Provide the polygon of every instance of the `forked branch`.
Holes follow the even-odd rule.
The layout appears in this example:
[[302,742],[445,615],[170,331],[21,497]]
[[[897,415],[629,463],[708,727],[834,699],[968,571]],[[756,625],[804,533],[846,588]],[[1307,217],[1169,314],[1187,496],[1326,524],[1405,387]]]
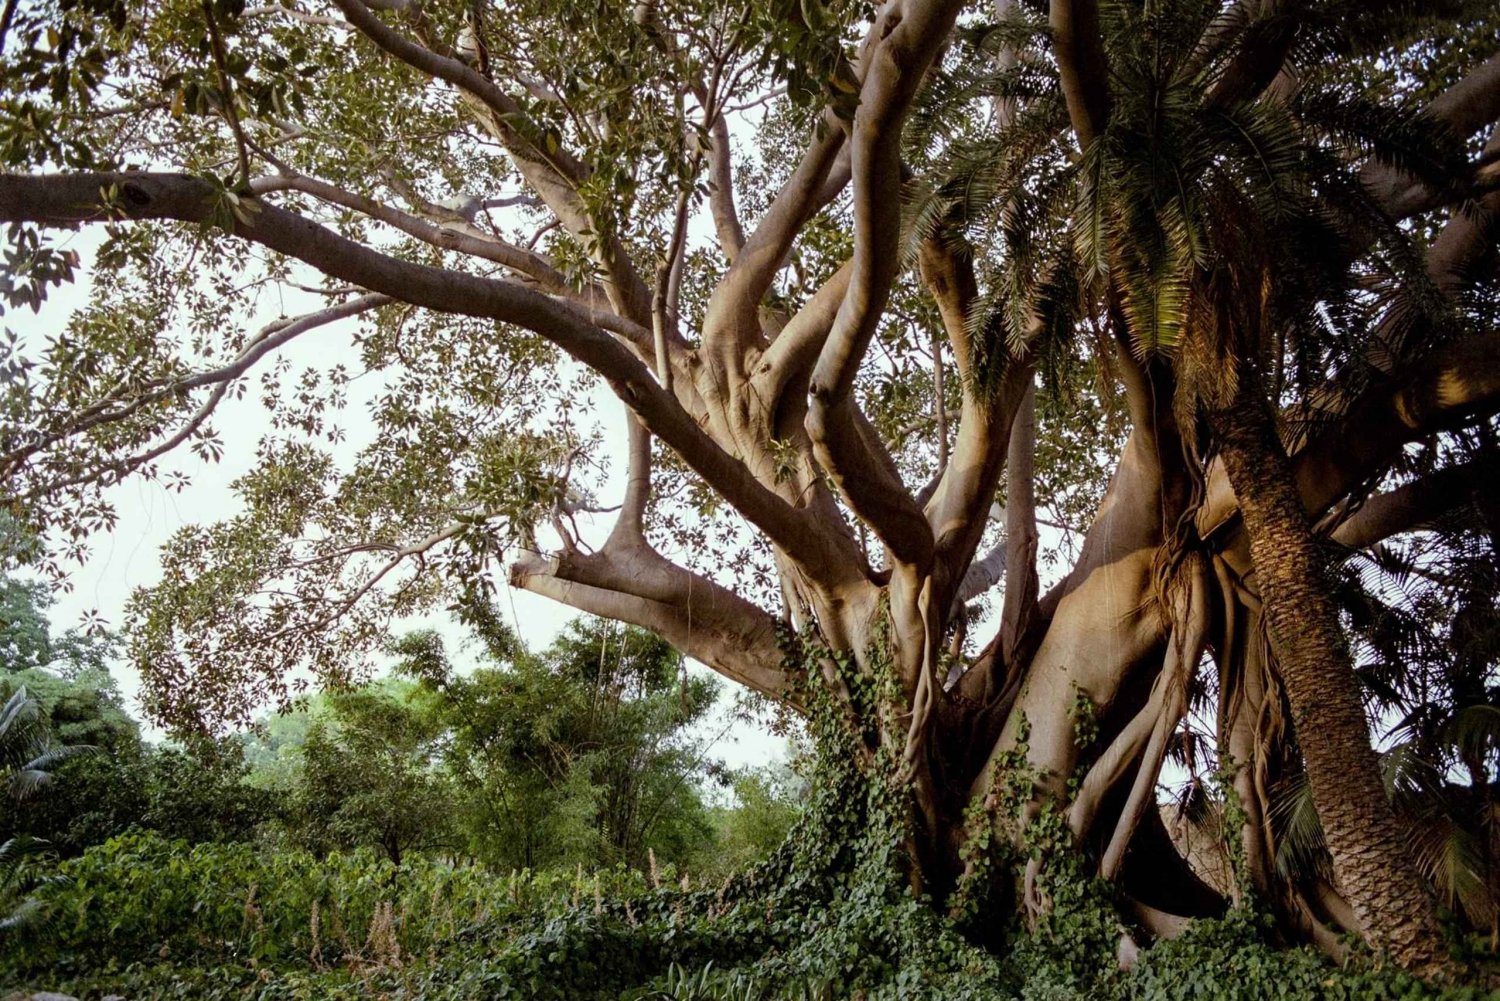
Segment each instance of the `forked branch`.
[[[834,543],[806,528],[804,516],[756,479],[741,461],[725,452],[654,378],[647,367],[622,344],[593,323],[585,311],[514,282],[484,278],[400,260],[353,241],[286,210],[262,203],[256,212],[231,224],[233,234],[301,261],[334,278],[440,312],[488,318],[517,325],[546,338],[605,378],[613,390],[669,447],[777,545],[813,566],[836,557],[825,549]],[[117,174],[80,174],[37,176],[0,175],[0,220],[63,226],[107,221],[99,192],[113,188],[121,192],[121,212],[135,219],[173,219],[201,224],[213,218],[217,194],[208,183],[192,176],[136,172]]]

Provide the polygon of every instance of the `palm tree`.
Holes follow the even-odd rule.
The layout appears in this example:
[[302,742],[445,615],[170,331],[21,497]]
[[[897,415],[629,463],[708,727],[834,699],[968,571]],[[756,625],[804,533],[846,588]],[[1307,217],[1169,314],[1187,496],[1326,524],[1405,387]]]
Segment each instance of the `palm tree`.
[[[1445,191],[1462,175],[1462,145],[1420,115],[1369,100],[1337,72],[1342,58],[1390,46],[1412,23],[1379,6],[1360,26],[1272,2],[1225,22],[1218,2],[1167,0],[1143,5],[1099,4],[1102,42],[1094,77],[1107,66],[1108,90],[1093,104],[1066,89],[1039,90],[1035,71],[977,60],[968,80],[949,81],[917,127],[941,128],[944,101],[987,87],[1031,101],[992,138],[948,147],[949,180],[914,200],[914,229],[930,240],[959,220],[978,247],[1002,245],[994,298],[969,319],[982,349],[1001,357],[1021,343],[1075,330],[1081,317],[1103,332],[1097,354],[1114,356],[1123,381],[1147,388],[1137,425],[1150,428],[1179,531],[1161,562],[1163,594],[1188,592],[1199,528],[1192,516],[1215,470],[1232,486],[1249,540],[1248,566],[1234,568],[1254,593],[1280,692],[1271,709],[1290,716],[1294,780],[1304,773],[1340,889],[1372,943],[1412,967],[1438,964],[1435,910],[1417,867],[1433,875],[1443,867],[1411,856],[1409,836],[1388,798],[1338,605],[1326,545],[1317,536],[1288,455],[1317,431],[1308,415],[1279,412],[1286,390],[1321,385],[1336,371],[1352,384],[1415,359],[1440,339],[1462,332],[1462,316],[1441,293],[1444,278],[1412,264],[1423,259],[1340,151],[1355,148]],[[977,47],[1015,45],[1026,27],[1012,22]],[[1352,231],[1374,250],[1354,262],[1346,248]],[[1078,145],[1057,124],[1072,118]],[[1220,650],[1220,667],[1228,677],[1232,653]]]
[[[13,693],[0,711],[0,790],[10,802],[19,802],[35,794],[52,780],[54,768],[69,758],[95,752],[97,748],[87,745],[52,745],[48,721],[37,700],[30,698],[23,685]],[[38,903],[25,896],[39,884],[28,873],[27,860],[46,848],[47,841],[20,834],[0,844],[0,932],[26,925],[38,916]]]

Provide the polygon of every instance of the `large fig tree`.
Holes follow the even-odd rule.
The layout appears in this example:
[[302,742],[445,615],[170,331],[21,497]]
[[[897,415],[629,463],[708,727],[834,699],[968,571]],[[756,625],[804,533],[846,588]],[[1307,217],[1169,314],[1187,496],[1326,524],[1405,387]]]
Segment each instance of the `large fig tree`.
[[[337,680],[380,643],[390,619],[442,604],[481,617],[496,578],[578,609],[646,627],[719,673],[788,708],[844,721],[856,768],[900,792],[899,870],[909,890],[988,937],[1059,906],[1048,858],[1110,883],[1124,924],[1158,935],[1253,896],[1285,934],[1338,952],[1345,932],[1421,972],[1443,966],[1437,906],[1486,931],[1497,922],[1495,500],[1500,374],[1495,255],[1500,59],[1493,5],[1255,1],[649,0],[631,5],[547,0],[204,0],[5,3],[0,218],[11,224],[5,287],[11,306],[34,305],[85,269],[89,298],[56,336],[11,335],[0,440],[8,506],[45,537],[58,567],[115,523],[110,487],[133,476],[187,487],[193,463],[222,458],[222,409],[258,394],[269,416],[228,521],[183,530],[163,552],[163,581],[135,598],[128,627],[152,713],[186,730],[242,719],[307,673]],[[588,401],[601,383],[625,406],[629,442],[612,456]],[[1183,790],[1179,808],[1161,805],[1164,775]]]

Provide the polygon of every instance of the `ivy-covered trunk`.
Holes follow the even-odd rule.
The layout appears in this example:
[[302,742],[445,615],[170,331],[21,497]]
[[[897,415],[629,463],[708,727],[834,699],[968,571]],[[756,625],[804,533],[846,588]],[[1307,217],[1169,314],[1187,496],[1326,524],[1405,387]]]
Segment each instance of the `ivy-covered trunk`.
[[[15,336],[5,347],[0,503],[52,547],[35,559],[51,570],[115,524],[112,487],[131,475],[186,486],[167,453],[224,454],[211,422],[251,378],[271,416],[223,524],[185,528],[162,550],[160,582],[136,594],[125,615],[149,715],[186,733],[221,730],[294,693],[290,664],[339,681],[366,664],[393,620],[443,607],[492,618],[498,580],[577,610],[644,627],[725,678],[811,721],[829,772],[801,838],[730,902],[695,897],[697,935],[841,969],[841,949],[995,971],[958,933],[993,947],[1022,926],[1044,939],[1085,911],[1083,940],[1106,947],[1183,934],[1191,918],[1269,913],[1280,943],[1312,941],[1338,957],[1349,932],[1419,970],[1433,967],[1439,946],[1423,879],[1441,887],[1472,929],[1500,912],[1500,868],[1476,865],[1416,874],[1394,811],[1436,810],[1461,835],[1451,757],[1494,774],[1493,650],[1470,641],[1494,604],[1496,531],[1478,532],[1451,482],[1484,483],[1471,455],[1500,415],[1500,339],[1494,332],[1492,161],[1472,155],[1500,112],[1500,70],[1489,9],[1472,0],[1419,19],[1404,5],[1141,3],[786,2],[593,4],[331,0],[332,14],[216,0],[201,5],[8,4],[0,35],[0,217],[15,241],[6,302],[35,307],[80,264],[47,228],[104,230],[90,302],[57,338]],[[1331,590],[1308,518],[1359,551],[1431,528],[1448,563],[1421,601]],[[1406,749],[1429,767],[1407,806],[1386,803],[1343,633],[1374,651],[1385,705],[1415,722]],[[1272,378],[1208,422],[1189,386],[1234,381],[1228,358],[1185,348],[1220,316],[1237,317]],[[293,377],[279,349],[348,322],[363,324],[346,357]],[[351,453],[334,417],[352,386],[348,357],[373,374],[369,440]],[[1289,458],[1270,429],[1285,405],[1327,417]],[[622,404],[625,448],[591,426],[590,385]],[[1339,611],[1353,603],[1402,625],[1424,662]],[[1173,755],[1192,772],[1179,809],[1164,811],[1157,785]],[[312,306],[249,334],[266,289]],[[624,910],[572,927],[623,942],[636,919]],[[1396,72],[1405,103],[1353,99]],[[666,936],[681,900],[657,898],[652,928]],[[1449,613],[1460,592],[1479,627]]]

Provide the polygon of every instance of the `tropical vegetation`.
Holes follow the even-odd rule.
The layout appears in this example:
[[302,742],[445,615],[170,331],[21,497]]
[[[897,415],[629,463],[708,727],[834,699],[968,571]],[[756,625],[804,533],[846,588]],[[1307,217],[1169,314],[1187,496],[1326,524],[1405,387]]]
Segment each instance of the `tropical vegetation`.
[[[120,629],[147,715],[191,747],[216,747],[314,681],[330,694],[303,741],[300,813],[322,833],[293,843],[318,858],[373,844],[393,867],[434,852],[552,866],[586,858],[639,866],[712,828],[675,775],[692,762],[671,728],[706,712],[708,689],[672,666],[671,648],[754,694],[760,712],[811,740],[807,802],[785,844],[714,891],[665,887],[574,906],[527,933],[508,925],[474,952],[442,938],[419,992],[477,992],[462,964],[519,993],[739,992],[741,996],[1166,996],[1253,991],[1398,997],[1494,983],[1500,923],[1500,608],[1494,480],[1500,396],[1496,233],[1500,20],[1493,0],[884,0],[643,0],[632,5],[546,0],[36,1],[0,13],[0,218],[10,226],[3,290],[9,309],[74,306],[53,334],[10,332],[0,391],[0,471],[31,569],[61,580],[116,523],[122,482],[191,493],[211,463],[234,469],[232,512],[184,527],[160,550],[160,578],[134,593]],[[656,635],[616,647],[617,667],[563,642],[538,669],[493,624],[505,586]],[[429,635],[397,646],[408,681],[357,690],[415,615],[446,615],[480,635],[500,674],[454,672]],[[1192,957],[1241,973],[1206,981]],[[521,722],[488,739],[487,712]]]

